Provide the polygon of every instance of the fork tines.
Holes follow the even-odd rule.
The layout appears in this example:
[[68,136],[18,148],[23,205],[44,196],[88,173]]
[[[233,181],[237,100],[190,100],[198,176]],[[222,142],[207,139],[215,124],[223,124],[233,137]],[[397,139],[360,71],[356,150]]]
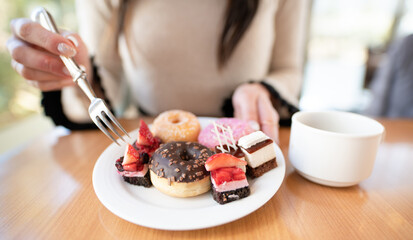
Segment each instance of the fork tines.
[[120,124],[101,99],[99,99],[100,104],[97,104],[93,105],[99,109],[92,109],[93,114],[94,112],[95,117],[91,116],[93,121],[102,132],[118,145],[120,144],[117,141],[107,129],[108,128],[109,129],[116,134],[119,138],[125,142],[126,142],[122,136],[111,123],[111,122],[125,134],[129,137],[130,137],[123,127]]

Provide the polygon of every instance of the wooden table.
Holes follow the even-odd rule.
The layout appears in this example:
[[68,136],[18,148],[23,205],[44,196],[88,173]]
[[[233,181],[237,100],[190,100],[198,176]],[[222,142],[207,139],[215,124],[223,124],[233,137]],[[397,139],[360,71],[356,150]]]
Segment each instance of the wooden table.
[[[381,145],[372,175],[359,185],[346,188],[331,188],[315,184],[304,179],[294,171],[288,160],[289,128],[281,128],[280,133],[280,146],[287,160],[287,170],[285,179],[279,191],[262,207],[242,219],[220,226],[208,229],[189,231],[165,231],[146,228],[125,221],[108,211],[98,200],[92,187],[92,173],[95,162],[101,153],[111,142],[100,131],[80,131],[69,133],[64,128],[57,128],[27,144],[14,156],[0,162],[0,239],[158,239],[303,239],[413,239],[413,120],[381,120],[387,131],[385,140]],[[138,120],[125,120],[121,122],[129,132],[138,127]]]

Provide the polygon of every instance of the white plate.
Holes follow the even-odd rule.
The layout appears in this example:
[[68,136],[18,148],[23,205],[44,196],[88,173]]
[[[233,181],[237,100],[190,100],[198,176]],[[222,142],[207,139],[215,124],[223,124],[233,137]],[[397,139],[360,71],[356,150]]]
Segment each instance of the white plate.
[[[211,192],[206,193],[199,196],[188,198],[177,198],[171,197],[160,192],[154,187],[146,188],[133,185],[126,183],[116,171],[115,162],[124,153],[125,143],[119,147],[113,143],[100,155],[95,165],[93,173],[93,186],[98,198],[106,208],[119,217],[130,222],[143,226],[157,229],[170,230],[189,230],[206,228],[221,225],[241,218],[253,212],[265,204],[268,200],[272,198],[282,184],[285,174],[285,161],[282,152],[278,146],[275,147],[278,167],[266,173],[262,176],[254,180],[248,179],[250,186],[251,192],[250,196],[237,201],[221,205],[213,200]],[[214,118],[199,117],[202,128],[208,125]],[[130,134],[131,137],[136,139],[138,130],[134,130]]]

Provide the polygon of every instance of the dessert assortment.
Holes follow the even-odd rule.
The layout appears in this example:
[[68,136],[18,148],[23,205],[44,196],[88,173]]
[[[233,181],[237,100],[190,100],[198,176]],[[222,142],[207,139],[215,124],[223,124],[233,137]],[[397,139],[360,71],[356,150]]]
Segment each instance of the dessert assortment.
[[233,118],[222,118],[212,122],[202,130],[199,122],[194,114],[180,110],[170,110],[162,113],[156,117],[150,130],[145,122],[141,119],[137,140],[132,144],[127,144],[124,155],[115,161],[115,165],[118,172],[126,182],[139,186],[148,187],[153,186],[162,193],[175,197],[192,197],[211,191],[213,199],[220,204],[224,204],[250,196],[251,191],[247,176],[252,179],[259,177],[277,166],[274,142],[262,132],[254,130],[247,122]]

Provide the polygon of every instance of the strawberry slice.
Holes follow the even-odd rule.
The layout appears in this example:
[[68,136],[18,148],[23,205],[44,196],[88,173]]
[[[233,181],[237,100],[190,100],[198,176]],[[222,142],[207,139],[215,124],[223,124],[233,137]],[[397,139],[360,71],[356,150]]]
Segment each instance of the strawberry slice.
[[141,164],[138,160],[138,162],[128,164],[124,165],[123,164],[123,169],[126,171],[133,172],[138,171],[142,171],[144,168],[144,164]]
[[219,168],[232,167],[243,166],[247,165],[247,162],[238,158],[226,153],[217,153],[219,154],[215,154],[208,158],[205,164],[205,167],[207,171],[211,171]]
[[212,172],[212,177],[215,181],[217,185],[220,185],[225,182],[230,182],[232,179],[231,173],[224,171],[219,171],[217,170]]
[[211,171],[211,176],[214,180],[217,185],[220,185],[226,182],[236,181],[246,179],[245,173],[240,168],[236,167],[226,167],[217,169]]
[[147,125],[143,120],[140,120],[140,126],[137,140],[137,144],[147,146],[151,146],[155,144],[156,144],[156,139],[154,138]]
[[138,167],[136,163],[129,163],[131,164],[127,164],[123,165],[123,169],[126,171],[132,172],[137,171],[138,171]]
[[233,170],[233,180],[235,181],[242,180],[246,178],[245,172],[241,169],[240,168],[236,168],[234,172]]
[[139,153],[132,145],[128,144],[127,144],[125,152],[124,157],[122,164],[124,166],[132,163],[136,163],[138,161],[139,157]]

